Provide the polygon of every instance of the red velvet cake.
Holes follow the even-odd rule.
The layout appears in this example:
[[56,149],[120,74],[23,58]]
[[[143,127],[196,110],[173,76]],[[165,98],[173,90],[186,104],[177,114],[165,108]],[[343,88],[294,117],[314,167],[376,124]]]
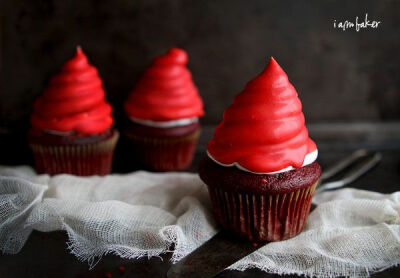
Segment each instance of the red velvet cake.
[[34,154],[35,165],[38,172],[52,174],[66,173],[84,176],[91,175],[105,175],[110,173],[114,149],[119,136],[118,131],[112,129],[113,122],[112,107],[105,100],[105,93],[97,69],[88,63],[87,57],[78,46],[75,57],[68,61],[63,65],[60,73],[53,77],[43,94],[35,101],[31,121],[32,127],[28,135],[29,142]]
[[145,167],[159,171],[166,171],[183,169],[189,166],[193,158],[195,148],[200,131],[198,118],[204,114],[202,101],[193,82],[191,74],[186,66],[188,59],[186,52],[182,49],[172,48],[164,55],[156,57],[146,70],[124,104],[125,111],[131,122],[125,133],[131,144],[134,157]]
[[277,241],[287,239],[300,233],[304,226],[310,210],[311,200],[321,174],[321,169],[316,160],[318,153],[316,145],[308,136],[301,104],[296,91],[288,79],[286,74],[272,57],[267,67],[261,74],[249,82],[243,91],[235,97],[230,107],[224,112],[223,121],[217,126],[213,139],[209,142],[207,150],[208,157],[201,162],[199,169],[199,175],[208,188],[217,222],[226,230],[253,241]]

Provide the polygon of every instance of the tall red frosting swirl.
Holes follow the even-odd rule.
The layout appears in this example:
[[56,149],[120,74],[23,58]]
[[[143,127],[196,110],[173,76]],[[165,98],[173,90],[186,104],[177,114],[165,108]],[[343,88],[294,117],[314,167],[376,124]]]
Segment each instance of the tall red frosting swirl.
[[88,59],[78,46],[75,56],[63,65],[60,73],[53,77],[42,95],[35,102],[31,121],[32,127],[47,131],[66,132],[75,132],[82,135],[88,135],[101,133],[111,127],[113,123],[112,112],[112,107],[105,100],[105,94],[100,77],[96,68],[88,63]]
[[217,127],[213,138],[208,145],[208,154],[217,162],[224,165],[235,164],[246,170],[257,173],[263,173],[276,172],[289,167],[297,168],[302,167],[306,155],[316,150],[316,144],[309,138],[302,109],[302,105],[295,89],[289,81],[286,74],[275,60],[271,57],[268,65],[262,73],[247,84],[244,90],[235,97],[232,104],[224,113],[223,120]]
[[168,121],[186,118],[198,117],[203,115],[203,104],[196,87],[193,82],[191,73],[187,68],[188,56],[184,50],[176,48],[172,48],[164,55],[155,58],[150,66],[147,68],[128,98],[125,103],[125,111],[129,117],[145,120],[158,121]]

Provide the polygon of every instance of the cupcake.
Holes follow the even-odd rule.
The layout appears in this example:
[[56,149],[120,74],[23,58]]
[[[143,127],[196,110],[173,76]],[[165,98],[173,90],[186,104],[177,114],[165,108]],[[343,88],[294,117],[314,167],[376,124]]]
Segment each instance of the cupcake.
[[309,138],[301,103],[295,90],[285,73],[275,60],[271,58],[265,70],[247,84],[244,90],[235,97],[232,104],[224,113],[223,120],[216,128],[213,139],[208,143],[207,157],[202,160],[199,167],[199,175],[208,188],[216,220],[223,229],[255,242],[262,241],[278,241],[288,239],[300,233],[304,226],[310,210],[311,200],[321,174],[321,169],[316,160],[318,153],[316,144]]
[[155,58],[152,63],[144,72],[142,76],[124,104],[125,111],[130,120],[129,125],[125,133],[130,143],[133,155],[142,166],[157,171],[169,171],[187,168],[191,164],[195,148],[200,132],[199,117],[203,115],[203,103],[193,82],[191,73],[187,68],[188,57],[184,49],[172,48],[164,55]]
[[105,175],[110,173],[114,149],[119,135],[117,130],[112,129],[113,122],[112,107],[105,100],[105,93],[97,69],[88,63],[88,59],[78,46],[75,57],[63,64],[60,73],[54,76],[50,81],[42,96],[35,101],[31,118],[32,127],[28,134],[28,140],[33,151],[36,170],[40,173],[47,173],[51,175],[65,173],[83,176],[94,175]]

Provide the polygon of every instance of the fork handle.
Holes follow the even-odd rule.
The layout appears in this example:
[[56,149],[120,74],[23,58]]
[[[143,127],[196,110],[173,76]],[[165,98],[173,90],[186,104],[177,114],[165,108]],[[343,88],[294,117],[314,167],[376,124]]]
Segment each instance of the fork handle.
[[[343,160],[336,165],[331,168],[327,175],[330,177],[339,172],[350,165],[356,160],[364,156],[374,154],[368,157],[364,160],[351,169],[348,173],[346,173],[342,179],[335,181],[324,183],[316,189],[315,194],[317,194],[329,189],[334,189],[342,187],[354,181],[364,174],[372,168],[380,161],[382,157],[381,153],[363,150],[361,150],[356,152],[351,156],[344,160]],[[326,179],[326,176],[321,178],[322,180]]]
[[334,176],[340,172],[344,169],[352,164],[357,160],[363,157],[366,157],[370,155],[375,152],[369,150],[363,149],[361,149],[354,152],[349,156],[348,156],[336,163],[332,166],[324,170],[322,176],[321,175],[321,180],[326,180]]

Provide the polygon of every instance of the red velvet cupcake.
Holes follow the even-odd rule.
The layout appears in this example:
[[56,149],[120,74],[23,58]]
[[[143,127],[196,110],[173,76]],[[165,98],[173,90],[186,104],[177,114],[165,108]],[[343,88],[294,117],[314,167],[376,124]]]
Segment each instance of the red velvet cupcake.
[[88,63],[87,57],[78,46],[75,57],[68,61],[63,65],[60,73],[53,77],[42,95],[35,101],[31,121],[32,127],[28,135],[28,140],[33,151],[36,169],[40,173],[47,173],[52,175],[62,173],[66,173],[83,176],[94,175],[105,175],[110,173],[114,149],[119,135],[117,130],[112,129],[113,122],[112,107],[105,100],[105,93],[97,69]]
[[182,49],[172,48],[164,55],[155,58],[152,63],[146,70],[126,101],[124,107],[127,115],[131,122],[125,133],[131,144],[134,157],[145,167],[159,171],[167,171],[187,168],[191,163],[200,130],[198,118],[204,114],[202,101],[193,82],[191,74],[186,66],[188,59],[186,52]]
[[316,160],[318,153],[315,143],[309,138],[301,103],[295,90],[286,74],[272,57],[269,64],[261,74],[248,83],[243,91],[235,97],[232,104],[224,113],[223,121],[217,126],[213,139],[209,142],[207,150],[208,157],[201,162],[198,174],[208,187],[217,222],[225,229],[253,241],[278,241],[287,239],[300,233],[304,226],[310,210],[311,200],[321,174],[321,169]]

